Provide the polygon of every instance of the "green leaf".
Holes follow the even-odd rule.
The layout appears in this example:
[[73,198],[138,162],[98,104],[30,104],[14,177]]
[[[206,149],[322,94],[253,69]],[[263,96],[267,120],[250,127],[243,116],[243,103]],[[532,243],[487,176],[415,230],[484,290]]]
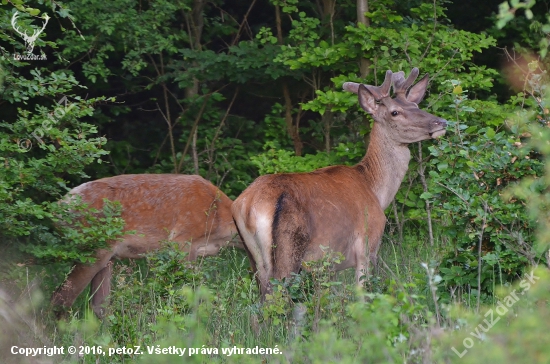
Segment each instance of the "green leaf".
[[28,11],[30,15],[34,16],[38,16],[36,15],[40,14],[40,10],[39,9],[31,8],[27,8],[26,10]]
[[420,197],[421,198],[425,200],[433,197],[433,194],[429,192],[425,192],[421,194]]

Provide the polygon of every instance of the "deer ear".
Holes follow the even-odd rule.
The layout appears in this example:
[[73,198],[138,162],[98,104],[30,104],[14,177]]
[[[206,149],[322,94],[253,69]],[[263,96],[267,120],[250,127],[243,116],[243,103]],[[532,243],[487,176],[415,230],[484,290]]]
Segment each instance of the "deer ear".
[[368,113],[372,115],[375,113],[378,107],[375,97],[368,89],[365,85],[361,84],[358,88],[359,102],[362,108]]
[[412,87],[410,89],[407,95],[407,100],[414,103],[418,104],[423,100],[428,84],[429,80],[429,76],[427,73],[421,80]]

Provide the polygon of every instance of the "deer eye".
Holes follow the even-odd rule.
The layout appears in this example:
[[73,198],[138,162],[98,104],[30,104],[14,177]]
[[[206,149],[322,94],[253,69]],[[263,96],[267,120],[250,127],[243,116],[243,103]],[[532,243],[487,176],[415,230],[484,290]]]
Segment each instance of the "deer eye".
[[392,110],[391,115],[395,117],[396,116],[400,113],[397,111],[393,111]]

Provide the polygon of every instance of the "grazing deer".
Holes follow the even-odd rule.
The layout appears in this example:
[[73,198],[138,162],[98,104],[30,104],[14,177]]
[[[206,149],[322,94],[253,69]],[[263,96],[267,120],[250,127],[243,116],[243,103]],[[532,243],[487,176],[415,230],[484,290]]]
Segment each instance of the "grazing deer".
[[67,198],[77,195],[92,208],[102,210],[104,198],[120,202],[126,231],[135,231],[135,234],[124,235],[121,239],[110,242],[110,248],[97,250],[94,264],[77,263],[64,282],[52,295],[52,304],[57,307],[61,306],[70,307],[81,292],[91,282],[92,308],[98,317],[103,317],[104,311],[103,304],[110,291],[113,258],[142,258],[143,254],[159,249],[163,240],[169,240],[177,242],[182,250],[189,253],[188,258],[193,261],[199,256],[208,256],[217,254],[222,246],[244,247],[240,242],[230,242],[237,232],[230,210],[232,202],[226,195],[208,181],[199,176],[167,174],[163,175],[144,174],[123,175],[101,179],[85,183],[71,190]]
[[[394,73],[387,71],[383,84],[379,87],[348,82],[343,85],[344,89],[358,94],[360,105],[374,120],[367,152],[361,162],[354,166],[331,166],[308,173],[288,173],[260,176],[233,202],[232,213],[259,281],[262,300],[271,289],[270,278],[282,279],[300,271],[302,261],[319,260],[323,255],[320,245],[326,246],[345,255],[345,260],[334,268],[340,270],[355,266],[357,283],[361,283],[361,278],[368,270],[370,263],[375,264],[386,221],[384,211],[394,198],[408,168],[410,153],[407,144],[441,136],[445,133],[446,121],[420,109],[418,105],[423,98],[429,81],[427,74],[415,86],[411,87],[420,72],[415,67],[406,80],[403,72]],[[391,98],[389,93],[392,80],[395,98]]]

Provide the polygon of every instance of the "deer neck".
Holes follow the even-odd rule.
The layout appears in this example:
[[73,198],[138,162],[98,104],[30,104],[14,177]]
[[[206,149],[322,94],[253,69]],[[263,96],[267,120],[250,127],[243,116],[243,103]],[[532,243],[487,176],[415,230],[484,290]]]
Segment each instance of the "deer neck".
[[376,121],[370,135],[370,142],[365,156],[359,164],[365,168],[363,169],[367,182],[377,197],[382,209],[386,209],[394,198],[408,169],[408,165],[410,160],[410,152],[406,144],[400,144],[390,139],[386,133],[378,128]]

